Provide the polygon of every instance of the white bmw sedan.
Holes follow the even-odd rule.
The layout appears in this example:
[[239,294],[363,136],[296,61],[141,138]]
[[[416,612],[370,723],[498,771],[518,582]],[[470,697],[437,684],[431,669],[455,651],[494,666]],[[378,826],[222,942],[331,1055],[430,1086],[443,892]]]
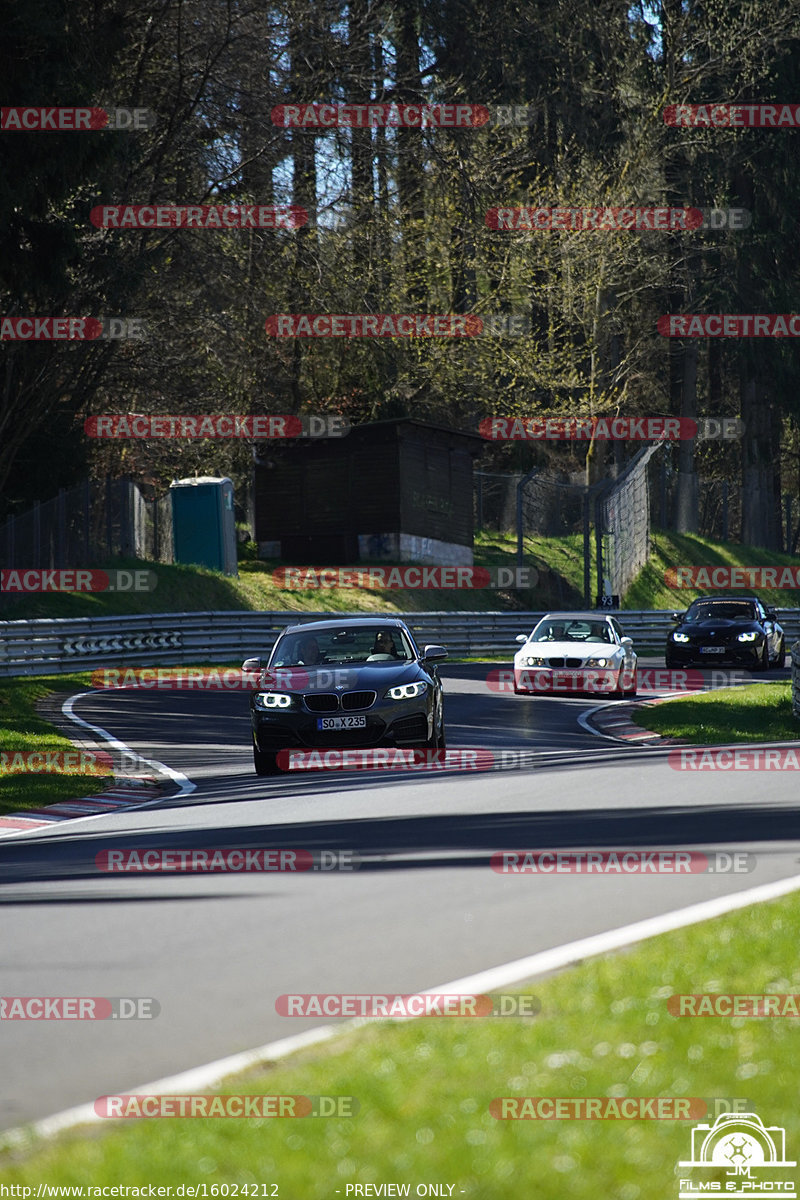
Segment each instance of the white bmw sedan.
[[533,694],[553,692],[597,693],[618,698],[623,696],[634,697],[637,690],[637,659],[631,638],[625,636],[615,616],[600,612],[566,613],[546,613],[529,635],[521,634],[515,640],[521,644],[514,658],[514,692]]

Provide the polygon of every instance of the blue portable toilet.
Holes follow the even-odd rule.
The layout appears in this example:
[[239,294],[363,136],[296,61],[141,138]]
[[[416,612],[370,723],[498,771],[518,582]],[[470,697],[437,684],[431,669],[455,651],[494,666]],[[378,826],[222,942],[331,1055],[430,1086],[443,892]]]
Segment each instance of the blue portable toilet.
[[199,565],[223,572],[228,575],[238,576],[237,543],[235,524],[233,483],[229,477],[198,477],[174,480],[171,484],[174,562]]

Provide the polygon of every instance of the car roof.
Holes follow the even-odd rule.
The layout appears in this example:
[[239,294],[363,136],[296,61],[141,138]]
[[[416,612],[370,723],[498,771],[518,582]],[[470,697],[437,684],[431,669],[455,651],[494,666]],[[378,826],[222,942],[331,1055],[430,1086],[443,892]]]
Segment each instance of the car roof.
[[689,607],[693,604],[697,603],[720,602],[753,602],[759,600],[759,597],[751,595],[730,596],[717,594],[706,597],[698,597],[692,601]]
[[344,629],[351,625],[372,628],[391,627],[401,630],[406,630],[405,622],[395,617],[380,617],[368,616],[362,617],[346,616],[339,619],[328,619],[304,622],[285,627],[282,633],[295,633],[302,631],[309,634],[326,632]]
[[612,617],[616,617],[617,613],[610,613],[604,610],[596,611],[564,612],[547,612],[539,620],[551,619],[566,620],[585,620],[590,621],[607,620]]

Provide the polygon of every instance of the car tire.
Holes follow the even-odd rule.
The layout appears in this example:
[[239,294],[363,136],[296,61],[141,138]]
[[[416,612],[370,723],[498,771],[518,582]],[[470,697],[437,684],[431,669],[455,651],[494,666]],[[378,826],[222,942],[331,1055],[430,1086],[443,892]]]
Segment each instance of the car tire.
[[786,657],[785,652],[785,640],[782,636],[779,646],[777,658],[772,665],[773,669],[782,670],[785,666],[785,661]]
[[617,678],[616,687],[607,694],[610,700],[621,700],[626,694],[622,684],[622,681],[624,673],[624,668],[620,668]]
[[254,766],[256,774],[260,777],[272,775],[279,773],[277,765],[277,755],[273,753],[260,752],[254,744],[253,750]]
[[665,665],[666,669],[671,670],[676,669],[679,665],[674,656],[670,654],[668,649],[665,653]]
[[770,669],[769,652],[767,640],[765,638],[760,655],[755,666],[755,670],[759,672],[765,672]]
[[622,694],[628,698],[636,698],[638,687],[638,668],[635,667],[632,674],[633,675],[631,688]]

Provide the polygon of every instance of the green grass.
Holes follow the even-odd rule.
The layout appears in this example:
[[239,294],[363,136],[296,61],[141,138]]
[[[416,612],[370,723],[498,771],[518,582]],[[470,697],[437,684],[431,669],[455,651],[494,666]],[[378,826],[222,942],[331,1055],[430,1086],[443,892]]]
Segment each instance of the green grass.
[[[239,579],[199,567],[153,563],[129,559],[100,564],[112,568],[153,570],[159,576],[155,591],[140,593],[49,594],[0,597],[0,620],[117,615],[156,612],[246,610],[315,612],[319,611],[392,612],[578,609],[584,607],[583,578],[583,537],[576,534],[555,538],[527,537],[524,542],[524,565],[538,571],[538,582],[533,589],[480,589],[406,590],[357,588],[296,590],[281,587],[273,581],[273,571],[283,563],[253,559],[249,553],[239,564]],[[684,609],[693,599],[710,593],[688,589],[669,589],[663,581],[667,568],[684,565],[723,565],[740,566],[798,564],[798,558],[731,543],[717,543],[699,537],[654,531],[651,541],[651,557],[623,599],[624,609]],[[516,535],[483,531],[475,535],[475,566],[516,566]],[[800,604],[800,593],[793,591],[766,591],[758,593],[766,603],[788,608]],[[594,539],[591,548],[591,599],[595,591]]]
[[[54,677],[5,679],[0,684],[0,751],[45,751],[62,752],[74,750],[74,744],[37,713],[36,703],[54,694],[74,692],[91,685],[89,673]],[[109,786],[110,779],[87,775],[44,773],[4,774],[0,766],[0,813],[13,813],[82,796],[89,796]]]
[[663,736],[700,744],[715,744],[741,742],[772,742],[800,740],[800,721],[792,716],[791,682],[755,684],[683,697],[634,710],[632,716],[635,723]]
[[[670,588],[664,583],[665,572],[669,567],[696,565],[709,566],[762,566],[799,565],[800,558],[762,548],[727,542],[719,542],[693,535],[682,535],[653,530],[651,534],[651,552],[647,563],[627,592],[623,607],[630,609],[651,609],[684,610],[694,599],[716,594],[712,591],[687,588]],[[794,589],[758,589],[742,588],[736,590],[737,594],[757,594],[765,605],[779,607],[795,607],[800,605],[800,592]]]
[[800,1129],[795,1070],[800,1021],[787,1018],[675,1017],[667,1009],[667,999],[675,993],[791,993],[800,991],[797,944],[800,933],[800,902],[795,895],[650,940],[629,951],[594,959],[529,987],[541,1003],[541,1015],[531,1019],[433,1019],[366,1027],[278,1064],[226,1082],[224,1093],[355,1096],[361,1107],[355,1118],[284,1120],[131,1120],[7,1150],[0,1159],[0,1183],[67,1185],[207,1183],[212,1184],[277,1183],[283,1200],[344,1197],[346,1184],[411,1183],[452,1183],[455,1195],[510,1200],[531,1194],[548,1199],[674,1200],[678,1190],[678,1160],[689,1156],[691,1121],[498,1121],[487,1111],[494,1097],[710,1097],[742,1100],[768,1124],[786,1127],[787,1158],[796,1158]]
[[[232,610],[317,612],[324,611],[388,612],[542,610],[552,607],[578,608],[583,602],[582,538],[572,537],[561,539],[527,538],[525,544],[525,565],[535,567],[541,576],[535,589],[445,589],[441,590],[346,588],[296,590],[284,588],[273,582],[273,573],[283,562],[246,559],[240,562],[238,579],[205,568],[122,559],[101,565],[109,568],[151,570],[158,575],[157,587],[150,593],[38,594],[0,597],[0,619],[66,618],[160,612]],[[510,534],[483,533],[475,537],[475,566],[516,566],[516,538]]]

